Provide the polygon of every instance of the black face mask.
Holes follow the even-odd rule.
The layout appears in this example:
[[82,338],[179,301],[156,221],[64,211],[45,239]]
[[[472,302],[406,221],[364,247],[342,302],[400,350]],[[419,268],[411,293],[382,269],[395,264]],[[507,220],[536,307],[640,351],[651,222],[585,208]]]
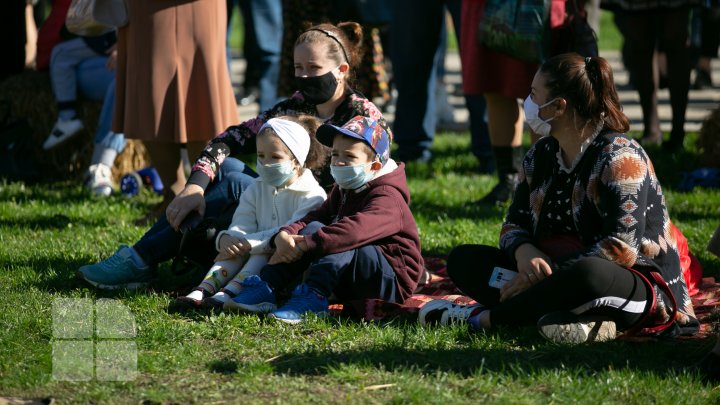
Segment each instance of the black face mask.
[[310,77],[295,77],[297,89],[302,93],[305,100],[310,103],[316,105],[325,103],[334,95],[338,85],[338,83],[333,73],[334,69],[322,75]]

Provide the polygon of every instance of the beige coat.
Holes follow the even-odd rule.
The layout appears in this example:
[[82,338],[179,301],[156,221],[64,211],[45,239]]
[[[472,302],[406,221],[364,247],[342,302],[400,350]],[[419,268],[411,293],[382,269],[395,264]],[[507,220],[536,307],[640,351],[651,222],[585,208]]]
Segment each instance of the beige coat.
[[128,138],[172,142],[207,141],[239,120],[226,62],[226,0],[128,0],[129,24],[119,30],[117,78],[113,130],[124,133]]

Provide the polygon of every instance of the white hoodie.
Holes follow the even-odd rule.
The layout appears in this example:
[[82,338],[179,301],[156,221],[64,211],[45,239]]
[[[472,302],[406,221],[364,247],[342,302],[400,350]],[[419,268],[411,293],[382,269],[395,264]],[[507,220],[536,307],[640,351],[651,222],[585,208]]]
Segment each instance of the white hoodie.
[[295,222],[323,203],[327,197],[326,193],[316,180],[310,170],[304,168],[302,173],[295,182],[288,186],[277,188],[266,183],[260,178],[243,192],[229,229],[218,234],[216,238],[216,250],[221,237],[225,234],[246,239],[252,247],[250,254],[271,254],[273,250],[269,245],[269,239],[278,232],[281,227]]

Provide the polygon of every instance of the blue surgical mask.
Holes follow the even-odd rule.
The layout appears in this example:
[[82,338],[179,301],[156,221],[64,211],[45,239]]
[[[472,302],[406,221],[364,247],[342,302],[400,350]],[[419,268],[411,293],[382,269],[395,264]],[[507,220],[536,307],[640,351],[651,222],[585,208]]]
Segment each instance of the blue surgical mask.
[[275,187],[280,187],[286,183],[296,174],[293,165],[293,161],[288,160],[278,163],[263,165],[258,159],[256,167],[258,174],[263,181]]
[[366,167],[372,164],[372,162],[369,163],[350,166],[344,166],[330,165],[330,171],[332,176],[338,185],[343,189],[353,190],[361,187],[373,178],[374,174],[373,172],[365,172]]

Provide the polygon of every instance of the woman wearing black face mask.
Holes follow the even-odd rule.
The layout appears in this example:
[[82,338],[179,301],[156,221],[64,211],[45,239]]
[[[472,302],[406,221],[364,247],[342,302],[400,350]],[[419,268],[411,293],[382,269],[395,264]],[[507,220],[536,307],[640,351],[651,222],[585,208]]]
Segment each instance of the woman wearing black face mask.
[[[362,27],[353,21],[336,25],[321,24],[309,28],[298,37],[295,45],[294,60],[297,92],[290,98],[261,113],[255,118],[231,127],[210,141],[193,166],[191,175],[183,191],[177,195],[167,208],[166,213],[133,247],[122,247],[110,258],[102,262],[81,268],[82,277],[101,288],[135,287],[150,279],[157,264],[169,260],[177,254],[181,239],[178,229],[188,215],[195,211],[204,217],[217,217],[239,201],[241,193],[255,174],[242,162],[229,156],[253,152],[255,135],[266,121],[276,116],[305,114],[319,117],[326,123],[341,126],[354,116],[367,116],[376,121],[390,134],[390,129],[378,108],[370,101],[352,90],[349,84],[353,69],[360,60],[360,47],[362,40]],[[208,244],[208,265],[212,262],[215,252],[211,240]],[[321,176],[321,184],[326,187],[332,184],[330,173]]]

